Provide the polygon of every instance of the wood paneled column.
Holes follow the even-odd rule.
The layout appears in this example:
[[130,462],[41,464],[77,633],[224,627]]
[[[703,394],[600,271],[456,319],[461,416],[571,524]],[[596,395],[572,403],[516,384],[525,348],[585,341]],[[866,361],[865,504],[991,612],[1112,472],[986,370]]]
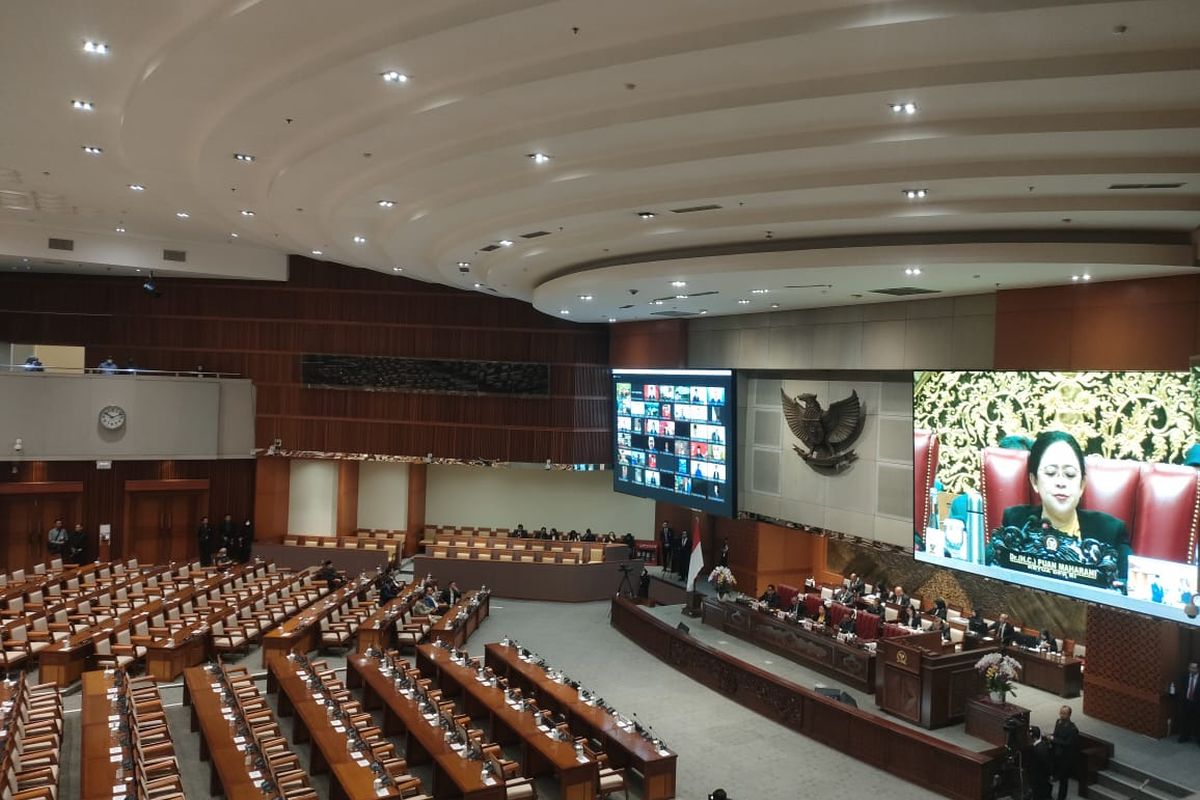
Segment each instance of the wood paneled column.
[[358,528],[358,505],[360,462],[356,461],[339,461],[336,518],[336,536],[351,536]]
[[[257,542],[280,543],[287,534],[290,492],[290,459],[278,457],[260,457],[256,461],[255,503],[254,507],[255,537]],[[219,521],[219,517],[215,517],[212,521],[215,527]]]
[[422,538],[425,525],[426,505],[427,465],[423,463],[414,463],[409,465],[408,474],[408,492],[406,532],[403,555],[409,557],[415,553]]

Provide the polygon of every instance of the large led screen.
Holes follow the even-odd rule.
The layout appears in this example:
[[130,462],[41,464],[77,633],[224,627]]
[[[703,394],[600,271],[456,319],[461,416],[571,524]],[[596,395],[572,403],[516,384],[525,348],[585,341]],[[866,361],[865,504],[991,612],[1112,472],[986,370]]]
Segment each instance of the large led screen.
[[658,370],[614,369],[612,373],[613,393],[613,455],[615,491],[673,503],[727,517],[735,515],[735,463],[734,420],[737,411],[734,373],[729,370]]
[[1195,392],[1187,372],[1098,372],[943,371],[914,374],[914,555],[921,561],[1182,622],[1197,589],[1197,469],[1200,459],[1195,423]]

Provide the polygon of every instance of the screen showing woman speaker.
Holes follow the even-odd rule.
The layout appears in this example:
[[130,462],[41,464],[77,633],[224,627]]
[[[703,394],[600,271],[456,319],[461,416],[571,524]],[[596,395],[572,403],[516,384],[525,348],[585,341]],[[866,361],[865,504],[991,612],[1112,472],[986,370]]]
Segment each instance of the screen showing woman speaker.
[[613,461],[615,491],[670,502],[724,516],[734,516],[734,444],[731,439],[736,411],[734,372],[727,370],[612,370],[614,421]]
[[1195,613],[1200,450],[1195,424],[1196,382],[1189,372],[1117,372],[936,371],[914,373],[914,555],[919,560],[1180,621]]

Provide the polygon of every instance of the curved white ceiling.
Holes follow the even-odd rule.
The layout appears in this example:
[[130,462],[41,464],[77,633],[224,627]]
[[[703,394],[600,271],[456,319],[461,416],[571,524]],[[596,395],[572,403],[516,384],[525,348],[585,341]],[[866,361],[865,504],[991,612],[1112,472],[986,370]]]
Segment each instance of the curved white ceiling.
[[[1192,0],[874,0],[443,0],[421,3],[386,0],[176,0],[163,2],[58,0],[4,5],[0,18],[0,109],[0,256],[20,255],[3,241],[3,224],[20,222],[52,234],[230,245],[306,254],[404,276],[529,300],[545,312],[591,321],[700,311],[693,301],[651,306],[645,299],[674,294],[669,279],[707,286],[703,308],[714,315],[769,308],[764,294],[738,305],[753,281],[783,308],[879,300],[871,289],[913,285],[953,293],[1062,282],[1083,271],[1097,280],[1169,274],[1196,266],[1187,238],[1200,224],[1200,4]],[[107,57],[82,52],[87,38],[109,44]],[[1112,184],[1172,184],[1181,188],[1109,189]],[[888,104],[915,102],[917,114],[894,114]],[[406,83],[385,82],[380,75],[395,70],[411,77]],[[94,112],[72,110],[72,99],[94,102]],[[925,199],[905,199],[909,187],[928,190]],[[818,295],[782,286],[819,284]]]

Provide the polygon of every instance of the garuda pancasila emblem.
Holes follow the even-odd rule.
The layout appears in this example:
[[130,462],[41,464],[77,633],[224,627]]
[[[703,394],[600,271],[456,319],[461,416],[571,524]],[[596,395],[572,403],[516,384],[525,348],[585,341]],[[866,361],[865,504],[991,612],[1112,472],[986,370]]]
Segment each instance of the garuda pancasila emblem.
[[828,410],[823,410],[815,395],[810,393],[801,394],[792,399],[781,389],[783,412],[792,433],[808,448],[808,452],[793,444],[794,451],[811,467],[818,472],[836,474],[846,469],[858,457],[850,448],[861,433],[865,419],[865,410],[855,391],[848,397],[833,403]]

